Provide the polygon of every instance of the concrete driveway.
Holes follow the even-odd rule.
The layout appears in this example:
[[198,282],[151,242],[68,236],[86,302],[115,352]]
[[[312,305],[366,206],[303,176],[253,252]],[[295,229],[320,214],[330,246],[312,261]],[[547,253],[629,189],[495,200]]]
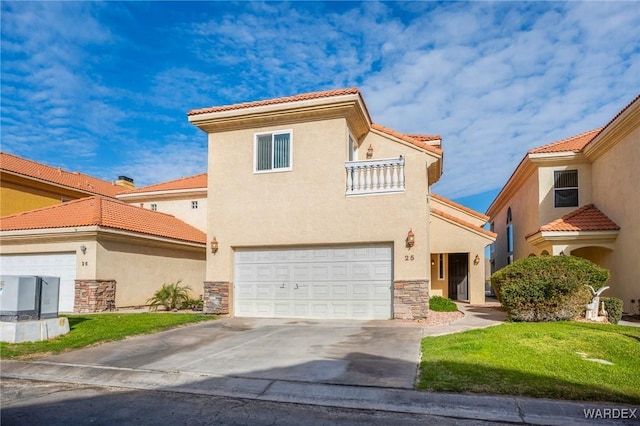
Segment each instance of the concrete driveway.
[[107,367],[125,370],[129,369],[194,373],[203,375],[301,382],[402,388],[413,388],[416,373],[422,329],[388,321],[293,320],[277,319],[229,318],[114,342],[41,359],[49,363]]

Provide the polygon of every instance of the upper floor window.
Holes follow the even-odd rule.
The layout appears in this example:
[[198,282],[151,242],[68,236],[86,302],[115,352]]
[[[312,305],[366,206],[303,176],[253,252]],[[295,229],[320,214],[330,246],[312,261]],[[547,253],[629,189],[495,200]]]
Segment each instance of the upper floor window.
[[157,211],[157,204],[153,203],[150,205],[150,209],[153,211]]
[[578,207],[578,170],[567,170],[565,171],[554,171],[554,207]]
[[198,201],[191,201],[191,205],[192,209],[197,209],[198,207]]
[[291,170],[292,158],[292,131],[282,131],[278,132],[259,134],[255,134],[254,151],[254,172],[284,171]]

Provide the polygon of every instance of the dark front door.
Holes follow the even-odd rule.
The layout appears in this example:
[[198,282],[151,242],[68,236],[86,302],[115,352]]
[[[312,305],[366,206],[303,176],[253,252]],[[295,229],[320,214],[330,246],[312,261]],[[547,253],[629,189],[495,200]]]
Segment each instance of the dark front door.
[[450,299],[455,300],[460,299],[465,301],[468,297],[468,253],[456,253],[454,254],[448,254],[448,295]]

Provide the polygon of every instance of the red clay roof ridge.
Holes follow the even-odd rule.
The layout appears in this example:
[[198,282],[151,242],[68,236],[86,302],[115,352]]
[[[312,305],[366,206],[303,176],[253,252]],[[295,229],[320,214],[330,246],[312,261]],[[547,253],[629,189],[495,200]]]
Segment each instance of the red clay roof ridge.
[[[527,151],[528,154],[537,153],[540,151],[577,139],[593,134],[593,138],[603,129],[600,127],[566,138],[550,143],[537,147],[531,149]],[[566,151],[578,152],[582,150],[588,143],[587,141],[581,148],[571,149]]]

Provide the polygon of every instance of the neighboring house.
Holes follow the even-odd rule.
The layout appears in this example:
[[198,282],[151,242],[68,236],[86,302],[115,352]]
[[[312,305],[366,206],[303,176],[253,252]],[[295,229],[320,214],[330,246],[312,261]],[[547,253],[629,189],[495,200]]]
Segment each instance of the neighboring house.
[[2,152],[0,156],[0,197],[2,201],[0,205],[0,217],[12,214],[49,206],[72,200],[94,195],[99,195],[113,198],[118,193],[133,187],[133,181],[127,177],[121,176],[115,183],[106,181],[77,172],[71,172]]
[[528,151],[506,184],[488,209],[492,228],[499,236],[491,251],[492,270],[500,269],[514,260],[529,256],[548,255],[575,255],[591,260],[611,271],[610,290],[605,294],[623,299],[625,311],[631,311],[632,300],[640,300],[640,265],[638,251],[640,244],[640,167],[640,95],[626,107],[603,128],[597,129]]
[[169,215],[140,208],[106,197],[92,196],[52,206],[3,217],[0,221],[0,270],[7,275],[48,275],[61,277],[59,308],[60,312],[97,312],[105,310],[114,304],[118,307],[146,305],[148,300],[163,283],[181,279],[184,285],[190,285],[197,295],[204,276],[206,235],[201,231]]
[[[209,135],[209,156],[207,230],[210,248],[207,252],[206,281],[204,285],[205,310],[242,316],[375,319],[427,317],[429,293],[461,295],[465,279],[469,289],[464,288],[472,302],[484,302],[484,279],[476,254],[482,259],[485,245],[492,241],[492,234],[480,230],[483,217],[443,199],[435,203],[429,187],[440,179],[442,171],[442,151],[438,136],[402,134],[373,123],[358,89],[342,89],[190,111],[188,120]],[[457,262],[455,291],[449,292],[449,283],[433,286],[434,262],[439,253],[465,253],[444,257]],[[471,245],[462,244],[467,235],[473,235]]]
[[170,214],[183,221],[201,230],[206,231],[207,191],[207,173],[196,175],[129,190],[115,196],[120,200],[129,204],[134,204],[151,210]]

